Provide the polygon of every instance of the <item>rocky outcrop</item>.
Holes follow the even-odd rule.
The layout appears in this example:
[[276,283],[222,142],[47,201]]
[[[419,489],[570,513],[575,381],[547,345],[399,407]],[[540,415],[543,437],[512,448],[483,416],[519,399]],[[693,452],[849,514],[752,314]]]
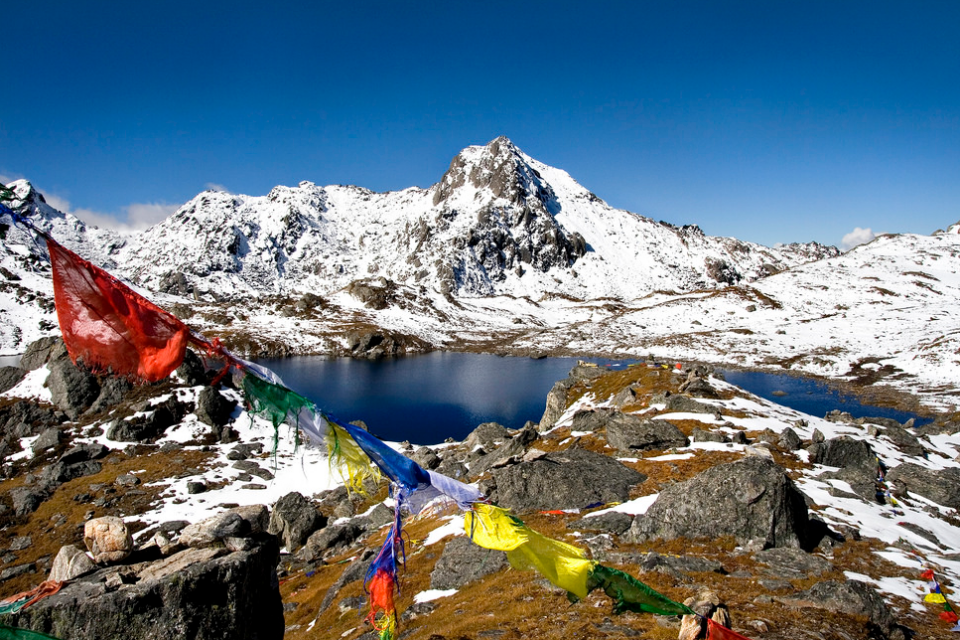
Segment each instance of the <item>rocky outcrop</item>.
[[960,509],[960,468],[951,467],[940,470],[932,470],[913,463],[904,463],[890,470],[885,477],[887,481],[905,489],[910,493],[914,493],[941,505],[955,509]]
[[621,414],[606,425],[606,439],[610,446],[622,452],[628,453],[649,450],[661,450],[687,446],[689,442],[688,438],[675,426],[668,421],[643,419],[637,417]]
[[326,519],[317,509],[315,505],[298,492],[292,492],[279,499],[271,512],[268,528],[268,532],[277,536],[281,539],[283,545],[291,552],[303,546],[311,534],[326,525]]
[[688,481],[666,487],[645,515],[637,516],[626,537],[634,542],[652,539],[692,538],[732,536],[739,542],[759,544],[762,548],[783,546],[802,547],[807,541],[808,515],[804,497],[780,466],[766,458],[751,456],[736,462],[714,466]]
[[866,617],[868,620],[867,631],[882,638],[888,638],[900,640],[906,637],[902,628],[895,624],[893,615],[881,596],[869,585],[857,580],[848,580],[843,582],[829,581],[818,583],[809,589],[789,596],[777,597],[777,601],[790,606],[801,608],[809,607],[823,609],[834,612]]
[[430,576],[430,589],[458,589],[465,585],[509,566],[505,553],[480,547],[464,536],[457,536],[448,541]]
[[274,538],[266,537],[257,541],[250,550],[231,552],[223,548],[187,549],[157,562],[102,569],[74,580],[57,593],[15,614],[0,617],[3,623],[73,640],[103,640],[108,638],[131,640],[281,640],[284,634],[282,605],[276,571],[280,551]]

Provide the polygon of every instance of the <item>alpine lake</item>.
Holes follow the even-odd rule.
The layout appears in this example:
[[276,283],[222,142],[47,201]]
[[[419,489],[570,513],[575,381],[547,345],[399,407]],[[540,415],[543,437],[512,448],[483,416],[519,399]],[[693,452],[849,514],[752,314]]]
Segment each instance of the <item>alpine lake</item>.
[[[578,358],[549,358],[537,359],[469,353],[434,352],[429,354],[373,361],[344,358],[298,357],[257,360],[281,376],[287,386],[315,402],[322,410],[342,421],[362,420],[371,432],[386,440],[397,441],[408,440],[417,444],[437,444],[450,437],[460,441],[482,422],[497,422],[511,429],[521,428],[528,421],[538,421],[544,412],[546,397],[555,382],[566,377]],[[855,417],[885,417],[904,422],[917,416],[907,412],[862,404],[856,397],[844,394],[828,384],[812,378],[750,371],[722,371],[727,380],[763,398],[820,417],[835,409],[851,413]],[[638,361],[583,358],[600,366],[615,369],[626,367]],[[918,425],[927,420],[916,419]]]

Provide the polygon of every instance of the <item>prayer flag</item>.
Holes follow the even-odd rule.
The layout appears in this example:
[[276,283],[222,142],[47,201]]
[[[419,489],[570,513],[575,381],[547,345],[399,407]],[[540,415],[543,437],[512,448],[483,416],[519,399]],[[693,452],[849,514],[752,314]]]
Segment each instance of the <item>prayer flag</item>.
[[118,375],[148,382],[163,380],[182,363],[190,334],[189,328],[173,315],[161,309],[106,272],[47,237],[47,246],[51,261],[56,309],[65,345],[73,361],[82,360],[86,366],[95,371],[111,370]]
[[707,619],[708,629],[707,640],[749,640],[748,638],[729,629],[711,619]]
[[588,591],[603,587],[604,592],[614,600],[614,614],[620,614],[626,611],[655,613],[661,615],[695,615],[694,611],[685,605],[673,601],[629,575],[619,570],[596,564],[588,582]]

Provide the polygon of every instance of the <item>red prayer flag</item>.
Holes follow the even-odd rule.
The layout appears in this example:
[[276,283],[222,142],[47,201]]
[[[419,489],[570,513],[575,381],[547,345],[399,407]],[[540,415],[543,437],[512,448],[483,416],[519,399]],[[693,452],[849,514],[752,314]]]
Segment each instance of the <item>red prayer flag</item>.
[[103,270],[47,237],[47,245],[52,266],[55,301],[60,327],[67,350],[74,362],[81,358],[85,365],[95,371],[111,370],[116,374],[152,383],[165,378],[182,363],[190,333],[189,328],[174,316],[158,307]]
[[932,569],[928,569],[921,573],[921,578],[926,580],[933,581],[934,579],[934,575]]
[[945,611],[939,614],[940,618],[949,623],[958,623],[958,617],[956,613],[952,611]]
[[715,622],[711,619],[707,619],[708,629],[707,640],[749,640],[748,638],[735,632],[734,631]]

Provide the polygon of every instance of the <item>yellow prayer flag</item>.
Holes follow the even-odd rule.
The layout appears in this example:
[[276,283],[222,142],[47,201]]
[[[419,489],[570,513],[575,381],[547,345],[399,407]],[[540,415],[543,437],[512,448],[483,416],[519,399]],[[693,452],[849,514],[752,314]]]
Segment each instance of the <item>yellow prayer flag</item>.
[[927,602],[932,603],[942,604],[946,602],[945,598],[942,594],[938,593],[930,593],[925,596],[924,600]]
[[503,551],[512,551],[527,541],[527,534],[530,530],[519,520],[509,514],[508,510],[491,505],[480,503],[474,503],[472,511],[465,513],[465,531],[474,543],[484,548]]
[[363,481],[368,477],[379,480],[379,471],[372,466],[368,457],[348,432],[338,425],[330,421],[325,420],[327,427],[328,464],[332,467],[336,466],[348,489],[364,495]]

